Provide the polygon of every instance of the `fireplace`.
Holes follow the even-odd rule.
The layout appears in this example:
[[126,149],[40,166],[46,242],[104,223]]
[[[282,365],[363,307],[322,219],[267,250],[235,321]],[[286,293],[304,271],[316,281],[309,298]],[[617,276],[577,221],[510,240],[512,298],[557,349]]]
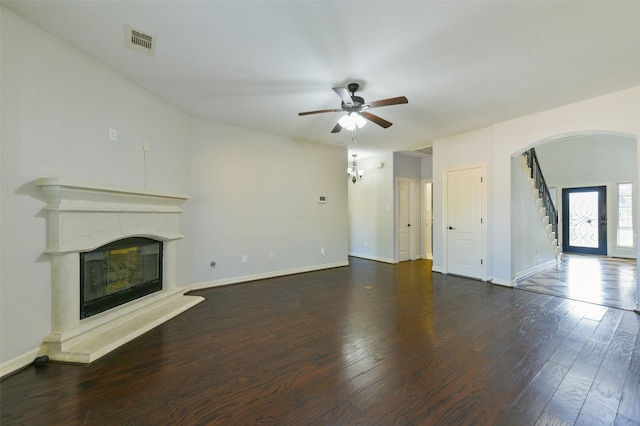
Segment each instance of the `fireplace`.
[[80,313],[80,318],[83,319],[131,301],[143,296],[162,290],[162,242],[147,238],[133,237],[116,241],[103,246],[89,252],[80,252],[80,294],[81,298]]
[[91,183],[66,178],[41,178],[36,183],[47,196],[46,214],[47,238],[45,251],[51,258],[52,331],[44,340],[49,358],[53,361],[76,363],[89,363],[204,300],[203,297],[186,295],[190,287],[177,285],[178,240],[182,238],[179,228],[180,205],[188,199],[188,195]]

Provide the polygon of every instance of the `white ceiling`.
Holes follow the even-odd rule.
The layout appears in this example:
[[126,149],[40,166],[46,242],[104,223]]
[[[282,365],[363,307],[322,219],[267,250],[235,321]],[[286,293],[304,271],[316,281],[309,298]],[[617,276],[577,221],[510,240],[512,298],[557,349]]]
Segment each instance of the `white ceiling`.
[[[330,88],[356,82],[362,85],[358,94],[369,101],[405,95],[410,103],[378,108],[370,111],[394,123],[388,130],[370,123],[358,132],[358,151],[364,156],[382,151],[416,150],[431,145],[431,141],[531,113],[623,89],[640,85],[640,1],[235,1],[22,1],[1,1],[7,7],[88,54],[191,115],[279,135],[333,145],[350,144],[350,132],[330,133],[341,113],[331,113],[298,117],[300,111],[340,108],[340,99]],[[124,48],[124,27],[128,25],[158,37],[154,58]]]

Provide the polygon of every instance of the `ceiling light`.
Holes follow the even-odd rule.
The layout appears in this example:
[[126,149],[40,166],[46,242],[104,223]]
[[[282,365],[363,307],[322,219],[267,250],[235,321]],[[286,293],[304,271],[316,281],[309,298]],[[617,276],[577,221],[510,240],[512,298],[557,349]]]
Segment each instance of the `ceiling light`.
[[366,120],[359,114],[355,112],[352,112],[348,114],[341,117],[338,122],[340,126],[349,130],[354,130],[356,127],[361,128],[366,124]]
[[364,171],[357,168],[357,164],[356,160],[357,154],[352,154],[353,159],[351,167],[347,168],[347,173],[349,178],[355,185],[356,181],[358,181],[363,179]]

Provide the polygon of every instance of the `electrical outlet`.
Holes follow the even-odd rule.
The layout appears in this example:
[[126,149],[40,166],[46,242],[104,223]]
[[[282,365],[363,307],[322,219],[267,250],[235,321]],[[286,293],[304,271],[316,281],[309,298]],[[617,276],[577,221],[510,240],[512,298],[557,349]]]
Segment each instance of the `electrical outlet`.
[[149,152],[150,150],[150,145],[148,141],[144,141],[146,142],[143,142],[143,151],[145,152]]
[[109,138],[109,140],[113,141],[117,141],[118,136],[117,135],[117,130],[113,128],[109,128],[109,134],[108,132]]
[[275,253],[274,251],[270,251],[269,253],[269,257],[270,259],[274,259],[275,257]]
[[323,248],[321,248],[320,251],[322,257],[326,256],[325,255],[325,249]]
[[242,255],[242,263],[247,263],[248,259],[247,255]]

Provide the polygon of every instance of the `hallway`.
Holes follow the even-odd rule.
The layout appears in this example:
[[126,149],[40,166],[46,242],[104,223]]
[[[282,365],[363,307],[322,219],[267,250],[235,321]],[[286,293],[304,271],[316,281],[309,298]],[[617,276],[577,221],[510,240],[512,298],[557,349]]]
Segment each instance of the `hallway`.
[[518,280],[516,288],[545,294],[554,295],[576,300],[627,310],[635,309],[636,291],[636,260],[572,254],[563,254],[561,263],[556,266]]

